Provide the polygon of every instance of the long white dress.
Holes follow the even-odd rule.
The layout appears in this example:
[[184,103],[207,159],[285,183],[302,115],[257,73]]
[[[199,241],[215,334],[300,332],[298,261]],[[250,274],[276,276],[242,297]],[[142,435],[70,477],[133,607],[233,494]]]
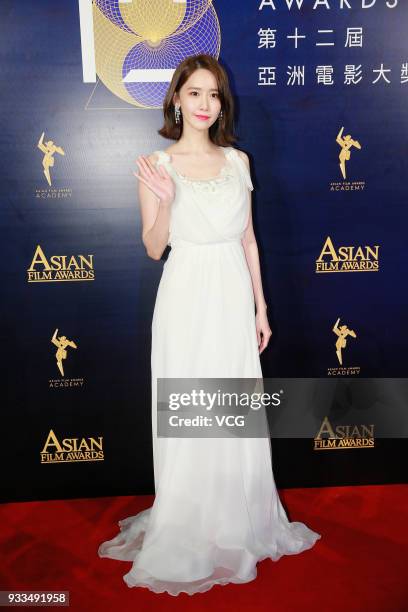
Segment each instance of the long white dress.
[[217,177],[199,180],[186,177],[176,171],[167,152],[158,150],[156,164],[164,164],[176,184],[176,196],[172,205],[169,239],[171,251],[164,267],[157,294],[152,323],[152,420],[155,490],[153,506],[118,522],[121,531],[111,540],[99,545],[99,556],[132,562],[132,568],[122,577],[129,587],[145,587],[157,593],[166,591],[170,594],[205,592],[216,584],[243,583],[253,580],[257,574],[256,563],[268,557],[276,561],[283,555],[296,554],[312,547],[321,535],[300,522],[290,522],[280,501],[273,476],[270,438],[157,438],[156,378],[262,378],[256,333],[254,299],[250,274],[241,240],[249,217],[251,178],[244,162],[233,147],[224,147],[225,163]]

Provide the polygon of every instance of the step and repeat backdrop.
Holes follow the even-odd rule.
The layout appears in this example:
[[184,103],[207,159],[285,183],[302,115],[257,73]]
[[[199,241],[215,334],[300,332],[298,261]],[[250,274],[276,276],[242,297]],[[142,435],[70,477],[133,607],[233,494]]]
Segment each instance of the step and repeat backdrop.
[[[163,262],[149,259],[142,244],[135,157],[171,146],[156,133],[162,125],[162,101],[176,65],[187,56],[203,52],[218,58],[228,73],[236,102],[237,147],[249,153],[253,186],[253,214],[273,340],[261,357],[264,376],[330,383],[327,402],[315,412],[315,433],[309,437],[283,436],[272,440],[274,471],[278,487],[404,482],[405,430],[401,420],[393,427],[393,408],[406,405],[407,292],[405,283],[407,258],[408,94],[408,4],[402,0],[279,0],[259,1],[151,0],[7,1],[2,2],[0,48],[2,316],[2,478],[1,501],[153,493],[150,359],[152,314]],[[314,394],[298,395],[298,412],[313,411]],[[378,417],[388,415],[388,434],[378,434]]]

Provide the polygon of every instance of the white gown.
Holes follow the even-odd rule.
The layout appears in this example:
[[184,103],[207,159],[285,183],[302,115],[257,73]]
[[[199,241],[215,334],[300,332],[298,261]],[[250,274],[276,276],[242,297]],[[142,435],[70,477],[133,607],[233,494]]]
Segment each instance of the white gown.
[[247,167],[233,147],[224,147],[225,164],[216,178],[199,180],[186,177],[175,171],[169,153],[158,151],[156,164],[164,164],[176,184],[176,196],[172,205],[169,242],[172,248],[164,267],[157,294],[152,323],[152,421],[155,487],[155,498],[153,506],[118,522],[121,531],[111,540],[101,544],[98,551],[99,556],[132,562],[132,568],[122,577],[129,587],[145,587],[156,593],[167,592],[171,594],[205,592],[216,584],[243,583],[253,580],[257,574],[256,563],[268,557],[276,561],[283,555],[296,554],[311,548],[321,536],[301,522],[290,522],[280,501],[273,476],[270,438],[159,438],[156,434],[156,378],[262,378],[256,334],[254,300],[251,279],[241,239],[248,220],[252,183]]

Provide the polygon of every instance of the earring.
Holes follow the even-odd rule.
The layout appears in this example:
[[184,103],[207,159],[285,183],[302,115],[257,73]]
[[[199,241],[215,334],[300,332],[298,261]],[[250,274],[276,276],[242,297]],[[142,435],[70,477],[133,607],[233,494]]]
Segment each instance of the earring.
[[180,108],[179,106],[175,106],[175,121],[177,125],[180,121]]
[[219,114],[218,118],[220,121],[223,117],[223,114],[222,109]]

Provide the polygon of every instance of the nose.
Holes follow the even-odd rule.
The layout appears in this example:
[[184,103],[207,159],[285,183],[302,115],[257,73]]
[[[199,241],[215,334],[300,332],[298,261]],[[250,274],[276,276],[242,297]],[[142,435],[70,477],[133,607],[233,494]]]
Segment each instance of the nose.
[[208,102],[206,96],[204,96],[201,101],[200,107],[200,111],[201,110],[205,111],[204,110],[208,109]]

